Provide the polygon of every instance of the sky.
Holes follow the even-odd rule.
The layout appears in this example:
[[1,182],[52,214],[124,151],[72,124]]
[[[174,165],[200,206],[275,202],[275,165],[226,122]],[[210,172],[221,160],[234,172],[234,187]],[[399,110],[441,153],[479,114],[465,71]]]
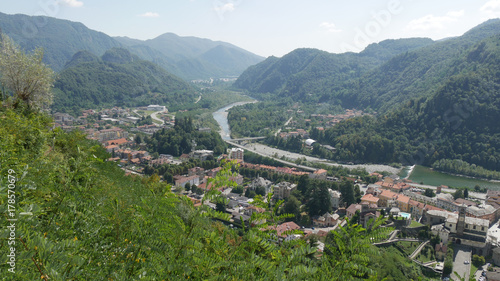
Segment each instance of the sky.
[[254,53],[266,57],[273,55],[280,57],[298,48],[315,48],[334,53],[342,53],[348,51],[360,52],[369,44],[391,39],[418,37],[428,37],[436,40],[460,35],[488,19],[500,17],[500,0],[353,0],[349,1],[325,0],[144,0],[0,0],[0,12],[11,14],[41,15],[80,22],[92,29],[103,32],[111,36],[123,36],[144,40],[151,39],[168,32],[183,36],[193,36],[228,42]]

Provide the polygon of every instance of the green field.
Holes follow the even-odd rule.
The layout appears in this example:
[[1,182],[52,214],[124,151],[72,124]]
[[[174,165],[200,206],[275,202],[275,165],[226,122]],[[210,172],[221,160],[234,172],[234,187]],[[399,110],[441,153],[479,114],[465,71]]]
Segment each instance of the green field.
[[432,170],[432,169],[422,166],[416,166],[410,176],[409,179],[416,183],[420,183],[423,182],[423,184],[435,186],[444,185],[452,187],[467,187],[474,188],[475,185],[479,185],[481,187],[486,187],[487,189],[500,190],[500,182],[492,182],[470,178],[457,176],[452,175]]

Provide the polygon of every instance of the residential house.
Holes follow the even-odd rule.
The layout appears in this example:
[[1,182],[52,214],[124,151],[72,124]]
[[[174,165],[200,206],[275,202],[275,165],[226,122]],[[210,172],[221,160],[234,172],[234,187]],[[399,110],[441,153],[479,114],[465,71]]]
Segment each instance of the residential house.
[[366,202],[369,204],[374,204],[378,206],[378,202],[380,199],[371,194],[365,194],[361,199],[361,203]]
[[397,206],[401,211],[405,212],[409,212],[409,203],[410,199],[409,197],[402,194],[398,194],[397,199],[396,197],[396,202]]
[[197,159],[201,161],[204,161],[208,159],[209,158],[213,158],[213,156],[214,152],[210,150],[196,150],[192,152],[191,151],[191,155],[193,159]]
[[274,186],[274,197],[278,199],[279,200],[284,199],[289,197],[292,191],[296,189],[297,185],[298,184],[295,184],[287,182],[281,182]]
[[341,193],[339,191],[328,189],[330,195],[330,199],[332,208],[336,208],[335,209],[339,208],[340,203]]
[[313,172],[314,173],[309,174],[309,177],[312,179],[326,180],[327,176],[327,170],[323,169],[319,169]]
[[179,177],[176,179],[175,180],[175,186],[178,187],[186,187],[184,186],[188,183],[190,183],[191,187],[193,185],[199,185],[200,183],[199,176],[195,175],[193,176],[183,177]]
[[313,218],[313,225],[314,225],[318,227],[329,227],[334,226],[338,223],[339,215],[337,214],[331,214],[327,212],[324,215]]
[[378,206],[381,207],[393,207],[394,203],[394,202],[397,198],[398,194],[386,189],[385,189],[379,194],[378,198],[379,196]]
[[270,192],[271,190],[272,182],[261,177],[258,177],[253,180],[252,181],[248,186],[250,189],[254,190],[258,187],[264,187],[266,191],[266,194]]
[[228,155],[228,159],[234,159],[244,161],[244,150],[240,148],[231,148],[229,151]]
[[447,245],[442,243],[438,243],[440,244],[436,244],[435,249],[435,253],[436,259],[440,261],[444,261],[446,255],[447,249]]

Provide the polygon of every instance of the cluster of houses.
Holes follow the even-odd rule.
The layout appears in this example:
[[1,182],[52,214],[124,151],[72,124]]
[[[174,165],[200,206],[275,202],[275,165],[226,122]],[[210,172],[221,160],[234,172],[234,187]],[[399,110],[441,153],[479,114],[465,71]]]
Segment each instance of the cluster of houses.
[[[473,254],[486,256],[492,253],[496,255],[494,249],[500,246],[500,231],[489,231],[491,226],[495,225],[500,217],[500,191],[489,190],[483,203],[467,200],[462,198],[454,199],[453,195],[441,192],[442,186],[438,187],[436,197],[425,196],[422,191],[413,187],[409,183],[400,181],[396,182],[387,178],[382,181],[369,185],[359,204],[353,204],[346,209],[346,216],[351,218],[358,213],[361,223],[365,225],[372,218],[378,217],[383,210],[394,216],[405,217],[408,225],[412,219],[429,226],[434,234],[441,236],[442,244],[438,246],[445,249],[444,245],[449,241],[471,247]],[[498,250],[498,258],[500,263],[500,250]]]
[[338,114],[334,115],[330,114],[311,114],[311,119],[305,121],[309,121],[309,122],[314,120],[318,121],[323,124],[327,127],[332,127],[344,120],[359,116],[365,115],[364,111],[353,109],[346,109],[344,114]]

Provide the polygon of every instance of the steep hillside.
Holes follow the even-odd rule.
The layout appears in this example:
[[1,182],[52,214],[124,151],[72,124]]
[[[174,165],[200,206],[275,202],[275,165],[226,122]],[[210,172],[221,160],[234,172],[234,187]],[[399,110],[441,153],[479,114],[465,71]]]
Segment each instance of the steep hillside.
[[444,81],[437,91],[428,98],[423,97],[409,102],[399,109],[377,118],[359,118],[347,121],[323,132],[313,130],[312,137],[337,147],[337,160],[355,159],[360,161],[381,162],[402,162],[406,164],[424,164],[429,166],[441,159],[457,159],[492,170],[500,170],[500,128],[497,123],[500,118],[500,35],[496,35],[472,46],[459,57],[455,58],[451,63],[458,74]]
[[123,37],[113,38],[101,32],[91,30],[81,23],[41,16],[11,15],[0,13],[0,29],[28,52],[39,46],[45,50],[44,62],[57,72],[61,71],[76,52],[84,50],[100,57],[106,51],[114,47],[121,47],[126,48],[143,59],[154,62],[170,72],[184,79],[200,79],[214,77],[221,77],[238,76],[247,68],[252,65],[261,62],[263,58],[231,44],[224,42],[194,37],[181,37],[171,33],[167,33],[156,38],[144,41]]
[[470,30],[462,36],[438,42],[429,46],[396,56],[383,65],[356,80],[346,84],[343,92],[336,91],[331,95],[344,101],[346,107],[370,107],[384,111],[400,104],[413,98],[431,95],[447,79],[461,71],[457,66],[456,58],[461,57],[468,49],[479,41],[494,35],[500,33],[500,20],[490,20]]
[[11,15],[0,13],[0,27],[2,31],[10,37],[26,51],[31,51],[37,47],[41,47],[45,50],[44,57],[44,62],[56,71],[60,71],[76,52],[82,50],[86,50],[94,54],[99,56],[109,49],[122,46],[120,43],[103,33],[89,29],[81,23],[41,16]]
[[380,65],[398,54],[432,44],[433,40],[422,38],[411,39],[389,40],[368,46],[365,51],[358,53],[333,54],[313,49],[297,49],[279,59],[272,57],[244,72],[235,83],[235,87],[247,90],[252,94],[260,97],[261,94],[270,93],[283,97],[290,97],[300,100],[324,101],[330,99],[329,94],[345,81],[359,77],[368,71]]
[[134,106],[152,104],[159,104],[180,106],[185,103],[195,102],[195,91],[191,86],[179,78],[167,72],[162,68],[149,61],[142,60],[125,49],[115,48],[108,51],[100,58],[96,58],[81,52],[77,53],[68,64],[69,67],[61,72],[55,84],[55,96],[53,108],[57,111],[73,111],[83,108],[92,108],[104,106]]

